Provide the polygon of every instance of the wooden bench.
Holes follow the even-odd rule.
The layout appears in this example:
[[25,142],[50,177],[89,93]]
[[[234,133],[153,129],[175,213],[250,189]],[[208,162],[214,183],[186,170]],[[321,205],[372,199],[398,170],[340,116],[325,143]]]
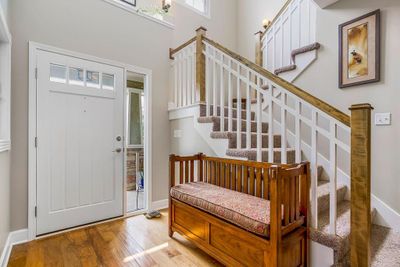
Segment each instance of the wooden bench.
[[[281,267],[307,266],[308,237],[307,218],[307,213],[309,202],[309,193],[310,171],[308,162],[295,165],[277,165],[266,163],[210,157],[200,154],[189,157],[170,155],[169,234],[172,238],[174,232],[181,234],[207,253],[222,263],[228,266],[277,266]],[[255,211],[264,205],[268,210],[267,219],[256,219],[248,228],[243,222],[248,223]],[[241,205],[239,200],[245,200],[248,210],[249,203],[257,203],[252,211],[246,211],[246,207],[240,207],[238,211],[232,210],[232,205]],[[236,202],[232,204],[223,196],[232,197]],[[227,212],[222,212],[225,207]]]

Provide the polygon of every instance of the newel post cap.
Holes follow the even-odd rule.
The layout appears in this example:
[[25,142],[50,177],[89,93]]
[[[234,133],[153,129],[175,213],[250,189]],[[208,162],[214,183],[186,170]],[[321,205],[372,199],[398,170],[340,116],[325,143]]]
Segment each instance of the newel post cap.
[[367,109],[372,110],[374,109],[371,104],[367,103],[364,103],[360,104],[355,104],[350,107],[349,110],[354,111],[352,110],[356,110]]
[[196,31],[197,33],[203,31],[203,32],[207,32],[207,29],[205,27],[201,26],[200,27],[196,29]]

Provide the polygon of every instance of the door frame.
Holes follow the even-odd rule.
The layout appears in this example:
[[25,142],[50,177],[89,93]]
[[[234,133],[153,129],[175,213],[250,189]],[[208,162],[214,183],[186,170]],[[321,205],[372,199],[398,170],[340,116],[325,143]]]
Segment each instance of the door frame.
[[[28,123],[28,209],[27,213],[28,219],[28,242],[37,238],[36,229],[36,219],[35,210],[37,203],[36,199],[37,185],[37,154],[35,142],[37,130],[37,86],[36,71],[38,51],[45,51],[64,55],[114,66],[123,69],[124,73],[123,80],[123,95],[124,115],[123,113],[124,141],[126,137],[125,132],[127,119],[126,116],[126,105],[127,71],[141,74],[145,76],[145,81],[144,85],[146,106],[145,133],[145,141],[144,145],[145,161],[144,168],[145,174],[145,183],[148,185],[146,193],[146,209],[141,211],[145,213],[151,205],[152,181],[152,135],[152,131],[151,127],[152,123],[152,70],[131,65],[86,54],[63,49],[35,42],[29,41],[29,81],[28,88],[29,92]],[[123,196],[123,218],[132,215],[127,213],[126,196],[126,186],[127,182],[126,171],[126,153],[123,154],[123,188],[121,188]],[[125,152],[126,150],[126,141],[123,146]]]

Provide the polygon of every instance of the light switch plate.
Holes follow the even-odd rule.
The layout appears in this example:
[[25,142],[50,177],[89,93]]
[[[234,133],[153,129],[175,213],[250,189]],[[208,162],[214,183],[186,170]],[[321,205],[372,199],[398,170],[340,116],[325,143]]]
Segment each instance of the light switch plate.
[[376,113],[375,116],[375,125],[378,126],[386,126],[391,125],[391,113]]
[[181,138],[182,136],[182,130],[174,130],[174,138]]

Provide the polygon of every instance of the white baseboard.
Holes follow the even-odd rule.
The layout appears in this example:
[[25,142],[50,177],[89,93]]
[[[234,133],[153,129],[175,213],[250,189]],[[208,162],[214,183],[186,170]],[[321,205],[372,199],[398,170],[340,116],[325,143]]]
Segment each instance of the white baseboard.
[[381,200],[374,195],[372,195],[372,199],[371,203],[372,207],[376,209],[377,212],[374,218],[374,219],[373,223],[379,225],[391,228],[396,231],[400,233],[400,214],[394,210],[389,206]]
[[325,246],[313,241],[310,241],[310,246],[311,250],[310,255],[311,266],[324,267],[328,267],[333,266],[334,262],[333,261],[334,257],[334,253],[333,249]]
[[21,229],[23,230],[13,231],[15,232],[10,232],[7,239],[2,253],[0,259],[0,267],[6,267],[8,263],[8,262],[12,249],[13,246],[19,244],[24,243],[28,241],[28,229]]
[[151,203],[151,205],[150,209],[153,210],[160,210],[168,208],[169,204],[169,200],[167,199],[163,199],[165,200],[156,201]]

